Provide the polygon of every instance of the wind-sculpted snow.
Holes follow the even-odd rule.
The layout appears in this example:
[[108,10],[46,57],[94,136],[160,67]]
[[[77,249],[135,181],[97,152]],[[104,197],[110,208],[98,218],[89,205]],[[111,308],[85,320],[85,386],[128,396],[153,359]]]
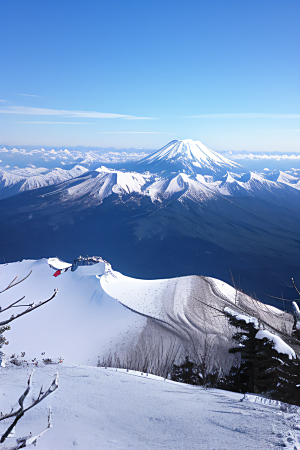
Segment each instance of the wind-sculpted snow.
[[141,280],[128,277],[114,271],[105,260],[91,266],[80,266],[73,272],[69,269],[70,265],[54,258],[35,261],[29,260],[0,266],[0,290],[4,289],[18,274],[20,280],[32,270],[29,277],[23,282],[1,294],[1,304],[2,308],[25,295],[24,306],[50,298],[54,289],[58,289],[58,294],[53,300],[35,311],[13,322],[12,330],[6,335],[10,343],[7,349],[8,354],[26,352],[27,358],[41,358],[42,353],[47,358],[63,358],[66,362],[96,365],[98,358],[110,352],[122,356],[133,350],[144,339],[154,347],[163,342],[165,351],[176,342],[184,354],[202,350],[204,345],[209,345],[216,362],[225,368],[231,365],[231,358],[228,354],[228,349],[231,345],[231,336],[234,331],[228,324],[228,320],[222,312],[228,306],[239,313],[243,311],[264,321],[265,328],[271,331],[283,329],[290,334],[293,323],[292,316],[277,309],[264,305],[241,293],[232,291],[233,288],[218,280],[196,276],[157,280]]
[[[177,338],[187,353],[202,352],[205,345],[210,346],[210,351],[222,367],[226,366],[226,358],[228,365],[230,359],[227,355],[228,349],[232,344],[231,339],[234,329],[229,326],[227,318],[221,313],[229,306],[240,314],[245,311],[263,321],[265,327],[278,334],[278,329],[291,334],[293,322],[292,316],[272,307],[262,304],[248,296],[239,292],[221,281],[210,278],[195,276],[150,281],[133,279],[116,272],[112,272],[100,279],[103,290],[131,310],[155,320],[161,327],[160,333],[156,330],[156,336],[165,336],[166,330]],[[147,323],[150,330],[152,324]]]

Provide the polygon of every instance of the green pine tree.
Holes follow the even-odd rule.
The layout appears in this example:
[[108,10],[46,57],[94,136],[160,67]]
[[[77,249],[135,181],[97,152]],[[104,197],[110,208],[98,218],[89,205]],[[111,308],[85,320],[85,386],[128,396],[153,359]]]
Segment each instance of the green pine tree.
[[235,389],[240,392],[267,393],[272,396],[281,382],[281,377],[283,362],[289,360],[288,355],[278,353],[274,347],[274,343],[266,338],[257,340],[256,336],[258,331],[254,323],[239,319],[234,316],[228,314],[228,318],[231,325],[235,326],[239,330],[233,335],[233,339],[238,345],[228,350],[231,353],[239,353],[241,358],[240,367],[235,369],[229,374],[228,383],[231,377],[231,383]]

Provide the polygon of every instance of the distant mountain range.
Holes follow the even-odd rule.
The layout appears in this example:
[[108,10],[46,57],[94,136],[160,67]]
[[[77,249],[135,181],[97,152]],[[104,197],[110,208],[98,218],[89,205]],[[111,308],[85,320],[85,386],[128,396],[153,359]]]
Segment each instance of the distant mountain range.
[[300,273],[300,171],[287,172],[277,171],[263,173],[245,172],[242,167],[209,149],[198,141],[187,140],[172,142],[150,156],[131,163],[131,170],[125,168],[121,170],[99,166],[94,170],[78,165],[69,170],[32,168],[24,169],[2,169],[0,173],[0,221],[1,239],[0,258],[11,261],[27,258],[38,258],[54,253],[65,260],[71,260],[78,254],[99,254],[111,262],[116,270],[136,278],[161,278],[195,274],[211,276],[236,284],[249,294],[256,294],[259,299],[282,307],[282,302],[267,296],[281,297],[281,291],[287,298],[294,298],[295,294],[289,287],[290,278]]
[[73,169],[67,170],[60,168],[56,168],[52,170],[48,170],[44,168],[36,168],[14,169],[10,171],[6,170],[0,169],[0,199],[12,196],[24,191],[36,189],[47,186],[58,184],[62,182],[79,176],[88,171],[86,168],[77,165]]
[[[259,174],[252,172],[242,173],[243,169],[241,165],[228,159],[207,147],[199,141],[188,139],[183,141],[172,141],[160,150],[136,161],[131,162],[125,161],[136,171],[110,169],[104,166],[98,167],[90,172],[85,166],[76,165],[71,169],[67,170],[60,168],[51,169],[30,167],[22,169],[0,169],[0,198],[4,198],[21,192],[51,185],[57,185],[65,181],[78,178],[72,184],[72,188],[61,186],[60,190],[67,189],[66,196],[79,198],[88,195],[97,202],[102,202],[104,198],[114,193],[122,194],[138,193],[159,201],[176,197],[187,196],[201,202],[205,198],[221,194],[234,196],[263,195],[263,191],[272,191],[277,193],[285,187],[289,187],[300,190],[300,170],[293,175],[279,171],[274,171],[270,173]],[[99,156],[89,153],[81,164],[93,165]]]

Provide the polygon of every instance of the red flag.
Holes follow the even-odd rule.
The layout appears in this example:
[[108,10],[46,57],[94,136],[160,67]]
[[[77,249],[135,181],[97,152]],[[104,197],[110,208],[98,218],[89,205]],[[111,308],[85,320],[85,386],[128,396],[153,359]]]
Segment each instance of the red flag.
[[57,270],[53,275],[55,277],[56,277],[61,274],[61,270]]

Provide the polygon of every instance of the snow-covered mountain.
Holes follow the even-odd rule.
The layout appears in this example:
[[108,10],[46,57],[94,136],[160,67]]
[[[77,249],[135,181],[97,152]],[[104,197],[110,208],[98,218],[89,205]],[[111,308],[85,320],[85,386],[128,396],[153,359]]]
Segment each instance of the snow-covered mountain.
[[[58,151],[32,150],[32,156],[37,153],[46,158],[58,159],[65,158],[67,164],[79,162],[85,166],[77,165],[70,170],[59,168],[51,170],[41,167],[29,166],[23,169],[0,168],[0,199],[25,191],[58,184],[71,179],[76,179],[72,185],[61,186],[62,191],[68,190],[65,199],[69,200],[76,199],[80,201],[83,197],[86,205],[101,203],[106,198],[113,194],[118,194],[120,198],[134,193],[138,195],[149,196],[152,201],[177,200],[190,199],[198,203],[220,195],[241,197],[246,196],[264,196],[266,192],[281,195],[285,187],[300,190],[300,173],[294,170],[293,175],[286,172],[278,171],[260,174],[255,172],[241,173],[242,167],[237,163],[212,150],[199,141],[188,139],[172,141],[161,149],[144,157],[135,163],[131,162],[139,156],[135,153],[131,154],[109,152],[103,156],[91,151],[84,154],[77,152],[70,153],[67,149]],[[14,149],[10,151],[2,148],[2,154],[19,155],[27,155],[27,151]],[[109,168],[99,165],[100,161],[105,161],[108,165],[112,162],[113,168]],[[127,169],[122,169],[122,162]],[[88,171],[86,166],[94,170]],[[117,161],[121,166],[117,168]]]
[[142,159],[138,162],[136,168],[140,167],[146,170],[163,173],[162,172],[168,173],[181,171],[190,174],[196,174],[198,173],[207,174],[223,172],[229,170],[242,168],[239,164],[226,158],[220,154],[212,150],[199,141],[194,141],[190,138],[185,140],[173,140],[161,149]]
[[284,192],[288,192],[290,188],[300,191],[300,177],[292,176],[287,173],[279,171],[267,175],[253,172],[241,174],[228,171],[225,175],[204,176],[200,174],[194,175],[183,172],[167,176],[146,172],[142,173],[111,169],[102,166],[90,172],[86,168],[77,165],[72,170],[66,170],[59,168],[50,171],[44,168],[32,168],[8,170],[0,169],[0,199],[12,196],[22,192],[48,186],[60,184],[66,181],[73,180],[72,185],[64,184],[60,185],[60,191],[65,193],[64,200],[79,199],[84,198],[85,204],[98,203],[111,195],[116,194],[120,197],[134,193],[143,196],[149,196],[152,201],[159,201],[188,198],[198,203],[219,195],[244,197],[242,196],[254,196],[268,194],[280,195]]
[[[269,331],[285,329],[287,334],[291,333],[293,322],[292,316],[273,307],[267,306],[237,291],[222,281],[208,277],[190,276],[170,279],[152,280],[141,280],[128,277],[112,270],[110,264],[102,260],[92,266],[79,266],[73,272],[70,264],[65,263],[56,258],[35,261],[29,260],[0,266],[0,292],[18,275],[18,280],[22,279],[32,271],[27,279],[1,294],[1,305],[2,309],[25,295],[20,307],[15,313],[20,313],[27,308],[28,304],[37,304],[53,295],[53,289],[59,289],[56,297],[48,303],[12,323],[12,330],[6,334],[10,343],[6,350],[9,354],[25,352],[28,358],[62,358],[69,363],[96,365],[98,358],[116,353],[121,360],[128,358],[132,351],[138,351],[142,345],[152,353],[162,341],[164,351],[175,347],[185,354],[193,352],[192,345],[196,345],[199,351],[209,341],[214,360],[225,369],[232,363],[231,358],[227,353],[231,340],[232,331],[222,311],[229,307],[239,313],[246,311],[270,326]],[[11,317],[11,309],[1,315],[1,320]],[[216,308],[221,313],[216,315]]]
[[45,168],[31,168],[6,170],[0,169],[0,199],[6,198],[28,190],[32,190],[47,186],[58,184],[62,182],[79,176],[88,171],[87,169],[81,166],[77,165],[70,170],[65,170],[61,168],[56,168],[52,170],[49,170]]
[[94,171],[89,171],[83,176],[74,181],[71,186],[67,185],[61,187],[63,194],[63,202],[75,201],[77,202],[81,200],[85,203],[90,204],[94,204],[101,203],[106,198],[116,193],[120,198],[124,195],[136,193],[137,194],[142,194],[142,189],[149,177],[136,173],[119,171],[107,168],[102,166]]
[[[11,261],[27,257],[40,258],[53,251],[67,259],[74,259],[74,241],[79,246],[78,251],[83,254],[94,252],[101,253],[123,272],[137,278],[156,278],[201,273],[230,281],[230,267],[237,279],[241,279],[241,288],[248,293],[256,292],[260,299],[269,300],[265,294],[280,297],[282,288],[288,299],[292,294],[287,286],[291,277],[299,269],[298,244],[299,239],[300,201],[299,177],[282,172],[268,174],[228,172],[224,175],[193,175],[181,172],[168,176],[111,169],[102,166],[96,170],[86,171],[79,176],[58,183],[27,191],[2,199],[0,221],[1,236],[0,259]],[[28,177],[3,189],[6,196],[15,192],[19,193],[22,187],[36,186],[36,177],[42,178],[48,175],[44,172],[39,174],[33,169],[26,169]],[[17,179],[25,173],[17,169],[16,173],[5,172]],[[60,170],[58,180],[63,176]]]
[[[1,234],[0,259],[11,261],[26,257],[39,258],[53,251],[67,259],[74,258],[74,242],[78,243],[78,251],[84,254],[92,252],[100,253],[115,264],[120,271],[137,278],[158,278],[201,273],[230,281],[230,269],[241,282],[240,287],[250,294],[256,292],[260,299],[268,301],[267,294],[280,298],[282,287],[288,299],[291,295],[287,286],[292,275],[299,269],[300,172],[296,170],[290,171],[243,172],[232,162],[194,141],[175,141],[149,157],[144,168],[141,163],[135,166],[136,171],[98,166],[91,170],[77,165],[72,170],[38,168],[31,166],[24,169],[1,169],[0,174],[0,224]],[[52,157],[71,157],[67,150],[56,153]],[[99,156],[90,153],[90,168]],[[204,173],[196,173],[198,169]]]
[[253,172],[249,172],[242,175],[228,172],[224,178],[225,181],[217,182],[217,189],[222,195],[231,196],[259,196],[268,194],[272,194],[276,196],[290,191],[286,187],[298,189],[298,185],[295,183],[290,183],[290,177],[285,178],[282,173],[267,177],[265,174],[260,174]]
[[102,166],[94,171],[87,172],[82,176],[73,180],[71,188],[68,184],[59,186],[63,202],[73,201],[82,202],[86,205],[98,204],[111,195],[117,194],[120,200],[128,196],[143,197],[149,197],[153,203],[157,201],[163,204],[172,200],[178,200],[183,202],[188,199],[197,204],[205,202],[212,198],[217,199],[221,196],[276,198],[286,197],[292,192],[300,191],[300,178],[293,177],[292,182],[283,172],[276,176],[276,181],[272,181],[264,175],[251,172],[244,174],[236,174],[228,171],[225,176],[215,177],[204,176],[199,174],[195,176],[181,172],[167,177],[159,176],[155,174],[119,171]]
[[176,199],[181,200],[188,198],[194,202],[201,203],[209,199],[218,195],[217,190],[213,184],[207,183],[205,179],[199,174],[196,179],[184,173],[178,173],[180,174],[167,178],[161,178],[153,182],[143,190],[143,194],[149,196],[152,201],[158,201],[162,202]]

